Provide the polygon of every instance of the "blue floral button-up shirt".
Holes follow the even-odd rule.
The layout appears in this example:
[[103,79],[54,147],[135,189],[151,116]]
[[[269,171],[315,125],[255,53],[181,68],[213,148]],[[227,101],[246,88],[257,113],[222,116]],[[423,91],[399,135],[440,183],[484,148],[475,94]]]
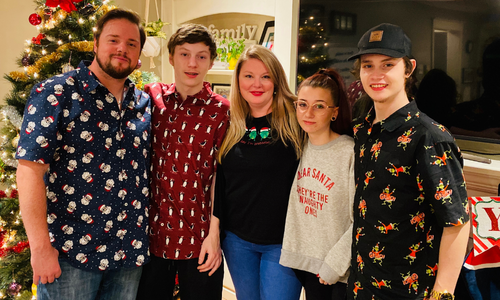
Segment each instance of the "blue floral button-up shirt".
[[82,61],[77,69],[51,78],[34,87],[27,103],[16,158],[51,165],[46,177],[47,193],[47,220],[52,244],[73,266],[90,270],[110,270],[119,268],[140,266],[149,260],[148,247],[148,179],[150,139],[151,103],[148,95],[136,89],[133,83],[127,80],[124,86],[124,95],[121,110],[113,95],[104,87]]

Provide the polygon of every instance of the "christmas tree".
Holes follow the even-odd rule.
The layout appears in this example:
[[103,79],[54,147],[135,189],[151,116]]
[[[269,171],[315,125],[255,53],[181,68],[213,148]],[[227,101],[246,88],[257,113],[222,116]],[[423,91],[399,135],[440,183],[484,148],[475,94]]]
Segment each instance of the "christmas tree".
[[298,56],[298,72],[297,78],[299,83],[316,72],[320,69],[325,68],[329,66],[328,47],[327,38],[324,26],[325,22],[323,15],[324,11],[323,7],[306,6],[305,8],[301,8],[299,20]]
[[36,9],[34,13],[29,16],[29,21],[32,25],[37,27],[39,34],[27,41],[25,51],[18,57],[18,64],[25,71],[14,71],[4,76],[12,85],[12,89],[5,99],[6,105],[0,108],[3,124],[0,130],[0,182],[9,188],[5,191],[0,191],[0,299],[34,299],[36,293],[32,293],[32,272],[30,262],[30,253],[27,238],[19,212],[19,206],[15,181],[15,174],[17,163],[14,156],[17,146],[24,108],[32,88],[37,86],[41,81],[76,68],[80,60],[93,60],[93,32],[98,18],[114,7],[107,5],[108,0],[35,0]]
[[[16,187],[16,179],[15,175],[17,164],[15,156],[24,109],[32,88],[38,86],[42,81],[51,77],[75,69],[81,60],[93,60],[93,33],[98,19],[107,12],[115,7],[110,5],[109,0],[35,0],[36,9],[34,13],[29,16],[29,22],[38,29],[39,34],[26,41],[26,49],[19,57],[17,63],[24,71],[14,71],[4,76],[12,85],[12,89],[5,99],[6,105],[0,108],[3,123],[0,129],[0,183],[8,188],[4,191],[0,190],[0,299],[12,299],[21,300],[36,299],[36,289],[33,285],[29,246],[19,211],[19,205]],[[141,90],[146,83],[161,81],[155,73],[136,70],[129,77]]]

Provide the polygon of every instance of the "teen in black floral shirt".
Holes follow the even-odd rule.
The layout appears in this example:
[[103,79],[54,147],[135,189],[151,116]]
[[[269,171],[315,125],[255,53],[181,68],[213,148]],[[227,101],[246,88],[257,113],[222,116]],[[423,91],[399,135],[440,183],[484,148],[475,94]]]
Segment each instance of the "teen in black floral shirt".
[[412,43],[400,27],[390,24],[382,24],[369,30],[361,39],[358,45],[361,51],[350,59],[359,58],[360,76],[364,88],[375,104],[368,114],[354,121],[356,167],[355,172],[356,185],[351,272],[348,289],[348,299],[446,299],[446,293],[453,293],[463,260],[468,236],[468,226],[467,195],[462,170],[462,158],[451,134],[443,127],[418,110],[415,102],[410,102],[406,93],[407,79],[416,67],[416,61],[409,58]]

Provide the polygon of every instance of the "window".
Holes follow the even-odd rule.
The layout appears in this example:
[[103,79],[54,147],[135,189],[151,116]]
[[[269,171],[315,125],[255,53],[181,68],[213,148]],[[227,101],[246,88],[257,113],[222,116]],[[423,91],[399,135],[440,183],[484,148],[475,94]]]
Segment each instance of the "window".
[[357,80],[351,73],[353,63],[345,60],[351,55],[357,52],[357,44],[362,34],[371,28],[381,23],[391,23],[401,26],[412,41],[412,55],[417,61],[416,73],[418,81],[415,87],[413,96],[421,110],[446,126],[459,138],[477,140],[500,144],[500,60],[500,1],[479,0],[431,1],[394,0],[390,1],[334,0],[301,0],[300,7],[298,49],[298,83],[321,68],[332,67],[341,73],[347,86]]

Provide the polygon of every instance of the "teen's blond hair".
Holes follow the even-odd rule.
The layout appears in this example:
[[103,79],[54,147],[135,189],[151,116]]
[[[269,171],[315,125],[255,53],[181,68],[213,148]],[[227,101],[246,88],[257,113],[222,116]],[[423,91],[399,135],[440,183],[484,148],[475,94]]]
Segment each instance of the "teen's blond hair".
[[230,150],[235,145],[243,138],[246,130],[246,120],[252,118],[249,106],[245,99],[241,96],[239,82],[238,78],[243,64],[250,59],[257,59],[264,63],[274,84],[274,91],[272,103],[272,117],[270,121],[271,127],[275,138],[280,139],[285,145],[294,147],[297,158],[300,158],[302,149],[303,139],[303,132],[297,121],[295,109],[293,103],[297,97],[291,92],[282,66],[275,55],[271,51],[264,47],[259,45],[252,45],[242,53],[236,65],[232,80],[230,98],[230,124],[218,155],[219,162]]

